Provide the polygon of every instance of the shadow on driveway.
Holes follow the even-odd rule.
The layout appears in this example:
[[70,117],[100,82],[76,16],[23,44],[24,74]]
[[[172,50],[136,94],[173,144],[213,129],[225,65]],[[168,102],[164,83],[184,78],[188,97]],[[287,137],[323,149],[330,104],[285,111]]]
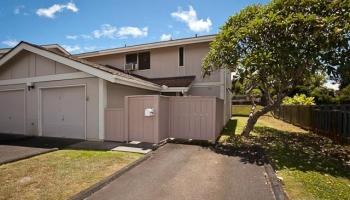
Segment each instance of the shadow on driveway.
[[0,164],[3,164],[16,161],[27,158],[35,156],[41,154],[50,152],[68,147],[68,146],[82,142],[82,140],[72,139],[58,138],[38,137],[21,135],[9,134],[0,134]]

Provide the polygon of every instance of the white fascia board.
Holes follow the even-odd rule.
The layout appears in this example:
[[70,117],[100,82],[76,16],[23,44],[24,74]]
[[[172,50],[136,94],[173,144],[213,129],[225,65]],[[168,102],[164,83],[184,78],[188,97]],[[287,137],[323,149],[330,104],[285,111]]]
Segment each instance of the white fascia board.
[[51,75],[41,76],[25,78],[14,79],[4,80],[0,80],[0,85],[6,85],[23,84],[30,83],[45,82],[52,81],[67,80],[71,79],[88,78],[93,77],[95,76],[82,72],[77,72],[73,73],[59,74]]
[[165,89],[160,90],[162,91],[160,92],[188,92],[189,88],[190,87],[169,87]]
[[85,58],[99,56],[108,55],[112,54],[129,52],[134,51],[139,51],[165,47],[175,46],[179,46],[188,44],[192,44],[206,42],[210,42],[214,40],[215,36],[216,35],[212,35],[210,36],[205,36],[192,38],[175,40],[166,41],[147,44],[138,45],[127,47],[123,47],[114,49],[97,51],[96,52],[84,53],[75,55],[76,57],[81,58]]
[[71,55],[69,52],[59,45],[57,44],[53,44],[49,45],[40,45],[43,47],[48,49],[51,48],[57,48],[58,49],[67,55]]

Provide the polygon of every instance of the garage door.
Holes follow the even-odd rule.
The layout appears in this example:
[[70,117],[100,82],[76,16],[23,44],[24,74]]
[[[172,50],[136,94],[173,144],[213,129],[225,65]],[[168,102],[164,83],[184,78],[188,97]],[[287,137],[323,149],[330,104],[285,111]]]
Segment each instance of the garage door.
[[85,87],[81,86],[77,87],[54,88],[46,89],[42,89],[41,93],[42,113],[41,120],[42,118],[42,136],[57,137],[74,138],[85,139],[85,103],[86,99],[85,94]]
[[3,133],[7,133],[24,134],[25,132],[25,119],[24,90],[14,90],[10,91],[1,91],[0,94],[0,132]]

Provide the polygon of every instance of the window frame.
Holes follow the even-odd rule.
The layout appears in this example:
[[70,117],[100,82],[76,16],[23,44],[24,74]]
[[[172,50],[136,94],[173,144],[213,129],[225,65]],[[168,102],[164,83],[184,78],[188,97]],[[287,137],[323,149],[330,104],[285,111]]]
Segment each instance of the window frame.
[[[138,70],[149,70],[151,67],[151,52],[149,51],[144,51],[142,52],[138,52],[137,54],[138,66]],[[140,54],[144,54],[142,53],[148,53],[149,55],[149,64],[148,68],[142,69],[140,69]]]
[[[151,51],[140,51],[142,52],[138,52],[128,53],[124,54],[124,67],[127,63],[127,58],[126,60],[127,55],[136,54],[137,57],[136,62],[137,69],[135,70],[147,70],[151,69]],[[149,53],[149,68],[145,69],[139,69],[139,62],[140,64],[139,55],[141,53]]]
[[[178,47],[178,67],[185,67],[185,47],[181,46],[182,47]],[[182,65],[180,65],[180,49],[182,49]]]

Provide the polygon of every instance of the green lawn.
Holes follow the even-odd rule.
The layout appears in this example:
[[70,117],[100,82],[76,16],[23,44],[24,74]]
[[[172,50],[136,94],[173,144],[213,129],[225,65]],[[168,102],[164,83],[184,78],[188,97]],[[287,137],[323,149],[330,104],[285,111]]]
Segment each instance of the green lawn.
[[270,116],[264,116],[259,121],[252,135],[248,140],[238,136],[245,124],[247,117],[233,117],[224,130],[222,135],[219,141],[226,146],[230,146],[234,148],[248,147],[252,148],[261,147],[268,157],[274,167],[277,171],[277,175],[283,179],[284,188],[290,199],[332,199],[336,200],[343,199],[350,199],[350,146],[343,146],[334,144],[331,140],[313,134],[287,123],[285,123]]
[[141,154],[119,152],[103,151],[71,150],[60,150],[55,152],[45,154],[12,163],[6,164],[0,166],[0,180],[1,184],[0,191],[0,199],[6,200],[13,199],[66,199],[87,188],[113,173],[119,169],[134,161],[142,156]]
[[[251,105],[233,105],[232,108],[232,114],[235,116],[248,116],[250,113],[251,109]],[[261,109],[263,107],[259,105],[257,105],[256,110],[257,111]]]

